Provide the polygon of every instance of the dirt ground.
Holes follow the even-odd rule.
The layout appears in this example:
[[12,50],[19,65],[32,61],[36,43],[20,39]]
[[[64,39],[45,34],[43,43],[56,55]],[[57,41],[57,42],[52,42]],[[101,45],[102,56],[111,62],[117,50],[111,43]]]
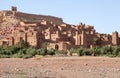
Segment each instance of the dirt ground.
[[37,57],[28,59],[12,58],[0,58],[0,78],[120,78],[120,58],[116,58],[102,57],[69,57],[52,57],[48,56],[50,57]]

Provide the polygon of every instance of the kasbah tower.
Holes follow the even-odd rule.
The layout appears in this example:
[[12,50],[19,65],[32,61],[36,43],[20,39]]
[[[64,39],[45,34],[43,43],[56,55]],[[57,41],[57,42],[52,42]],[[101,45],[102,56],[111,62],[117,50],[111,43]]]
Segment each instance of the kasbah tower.
[[76,48],[82,46],[86,48],[92,48],[96,45],[100,47],[105,46],[116,46],[120,45],[120,36],[118,32],[116,31],[111,34],[113,35],[107,34],[102,34],[95,31],[94,26],[86,25],[82,23],[80,23],[77,25],[73,25],[65,23],[64,23],[62,19],[57,17],[51,16],[40,15],[32,14],[25,13],[17,11],[17,7],[12,6],[11,9],[12,10],[6,10],[0,11],[0,45],[4,46],[5,45],[10,46],[14,45],[20,41],[20,39],[24,39],[23,40],[30,43],[30,45],[35,47],[36,48],[42,48],[44,43],[48,43],[50,44],[46,47],[49,49],[53,48],[54,50],[56,45],[59,47],[59,50],[68,50],[71,48]]

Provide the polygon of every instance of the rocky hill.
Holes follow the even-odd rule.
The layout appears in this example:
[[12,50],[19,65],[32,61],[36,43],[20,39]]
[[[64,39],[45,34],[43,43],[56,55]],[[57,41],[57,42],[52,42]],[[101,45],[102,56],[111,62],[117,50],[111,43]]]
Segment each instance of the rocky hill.
[[33,14],[25,13],[17,11],[17,8],[16,7],[12,7],[11,10],[8,10],[0,11],[0,28],[3,28],[7,26],[15,26],[21,22],[21,21],[26,22],[36,22],[34,23],[41,22],[43,20],[50,22],[52,22],[56,24],[57,25],[64,23],[62,22],[64,21],[60,18],[52,16],[42,15]]

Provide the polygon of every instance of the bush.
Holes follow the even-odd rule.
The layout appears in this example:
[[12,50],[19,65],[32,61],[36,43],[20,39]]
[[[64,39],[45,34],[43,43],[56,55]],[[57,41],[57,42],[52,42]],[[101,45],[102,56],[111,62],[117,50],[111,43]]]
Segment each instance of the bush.
[[15,54],[11,57],[18,58],[23,58],[24,54],[18,53],[16,54]]
[[[24,47],[20,45],[22,45],[24,45],[20,43],[19,47],[17,46],[0,46],[0,58],[8,58],[12,57],[19,58],[30,58],[36,55],[43,55],[41,56],[50,55],[56,55],[54,54],[63,55],[67,55],[67,52],[63,50],[59,51],[61,50],[54,49],[48,50],[46,48],[42,48],[38,49],[37,50],[33,47],[28,46],[28,44],[26,42],[24,46],[25,46],[27,47],[23,48]],[[72,48],[68,51],[70,51],[70,55],[72,55],[72,53],[73,53],[77,54],[76,53],[80,56],[91,55],[93,54],[99,56],[99,55],[103,55],[111,57],[120,57],[120,46],[115,47],[109,46],[105,46],[101,48],[97,47],[91,49],[87,49],[82,47],[76,49]],[[22,39],[22,43],[24,42]],[[20,46],[23,47],[21,49]]]
[[26,49],[21,49],[17,52],[22,55],[22,54],[26,54]]
[[112,53],[113,55],[118,56],[120,52],[120,47],[114,47],[114,49]]
[[76,53],[77,52],[76,49],[72,48],[69,50],[71,57],[72,55],[72,53]]
[[81,56],[85,55],[84,51],[85,53],[85,49],[82,47],[81,47],[77,49],[77,52],[79,56]]
[[102,47],[101,50],[101,54],[104,55],[111,55],[114,49],[112,46],[104,46],[106,47]]
[[119,51],[118,57],[120,57],[120,53]]
[[20,40],[15,46],[21,49],[24,48],[29,48],[30,46],[31,45],[27,42],[22,39],[24,38],[20,38]]
[[101,55],[101,48],[97,47],[96,46],[93,50],[95,56],[97,56]]
[[26,55],[29,55],[34,56],[38,53],[36,53],[36,49],[32,47],[28,47],[30,48],[26,49]]
[[42,55],[43,56],[47,55],[47,50],[44,48],[40,48],[42,49],[38,49],[36,52],[37,55]]
[[[65,55],[66,57],[67,53],[67,52],[63,50],[59,50],[53,49],[53,50],[56,56],[57,55]],[[48,50],[48,52],[49,52],[49,51]]]
[[10,58],[12,56],[8,55],[0,55],[0,58]]
[[12,55],[13,54],[17,53],[17,52],[21,49],[15,46],[8,46],[6,47],[5,48],[5,49],[10,51]]
[[61,49],[60,54],[67,55],[67,52],[63,50],[62,51]]
[[22,58],[26,59],[34,57],[31,55],[24,55]]
[[110,55],[106,55],[109,57],[116,57],[116,55],[108,54]]
[[87,49],[83,51],[84,53],[84,55],[91,55],[92,53],[90,49]]
[[36,51],[36,55],[41,55],[41,51],[43,51],[41,49],[37,49]]
[[59,50],[55,50],[55,54],[60,54],[60,51]]
[[50,55],[55,55],[55,50],[53,49],[49,50],[48,50],[47,54]]
[[10,56],[18,52],[19,50],[20,49],[15,46],[3,46],[5,47],[0,47],[0,54],[3,55],[10,55]]

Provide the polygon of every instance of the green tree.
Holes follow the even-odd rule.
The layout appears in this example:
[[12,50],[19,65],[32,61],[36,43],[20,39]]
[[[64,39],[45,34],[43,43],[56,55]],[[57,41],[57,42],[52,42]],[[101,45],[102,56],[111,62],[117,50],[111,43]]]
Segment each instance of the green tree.
[[112,54],[116,56],[118,56],[120,53],[120,46],[117,46],[116,48],[115,46]]
[[72,48],[69,50],[71,57],[73,52],[74,54],[76,51],[76,49]]
[[93,38],[92,43],[93,41],[93,46],[96,46],[97,44],[98,39],[97,38]]
[[26,49],[26,55],[28,55],[35,56],[37,53],[35,48],[34,47],[30,47]]
[[44,42],[43,44],[43,48],[46,48],[46,50],[49,45],[49,43],[48,42]]
[[79,56],[81,56],[86,55],[84,53],[84,49],[85,48],[81,47],[77,49],[77,52]]
[[52,50],[48,50],[47,53],[49,55],[55,55],[55,51],[57,50],[54,49],[50,49]]
[[27,42],[22,39],[24,38],[20,38],[20,40],[16,45],[18,48],[23,49],[21,48],[26,48],[30,47],[30,44]]
[[98,39],[97,38],[93,38],[92,43],[93,41],[93,49],[92,56],[93,56],[97,55],[95,54],[96,52],[95,53],[97,44]]
[[38,55],[42,55],[43,56],[47,55],[47,50],[45,48],[41,48],[37,50],[36,53]]

